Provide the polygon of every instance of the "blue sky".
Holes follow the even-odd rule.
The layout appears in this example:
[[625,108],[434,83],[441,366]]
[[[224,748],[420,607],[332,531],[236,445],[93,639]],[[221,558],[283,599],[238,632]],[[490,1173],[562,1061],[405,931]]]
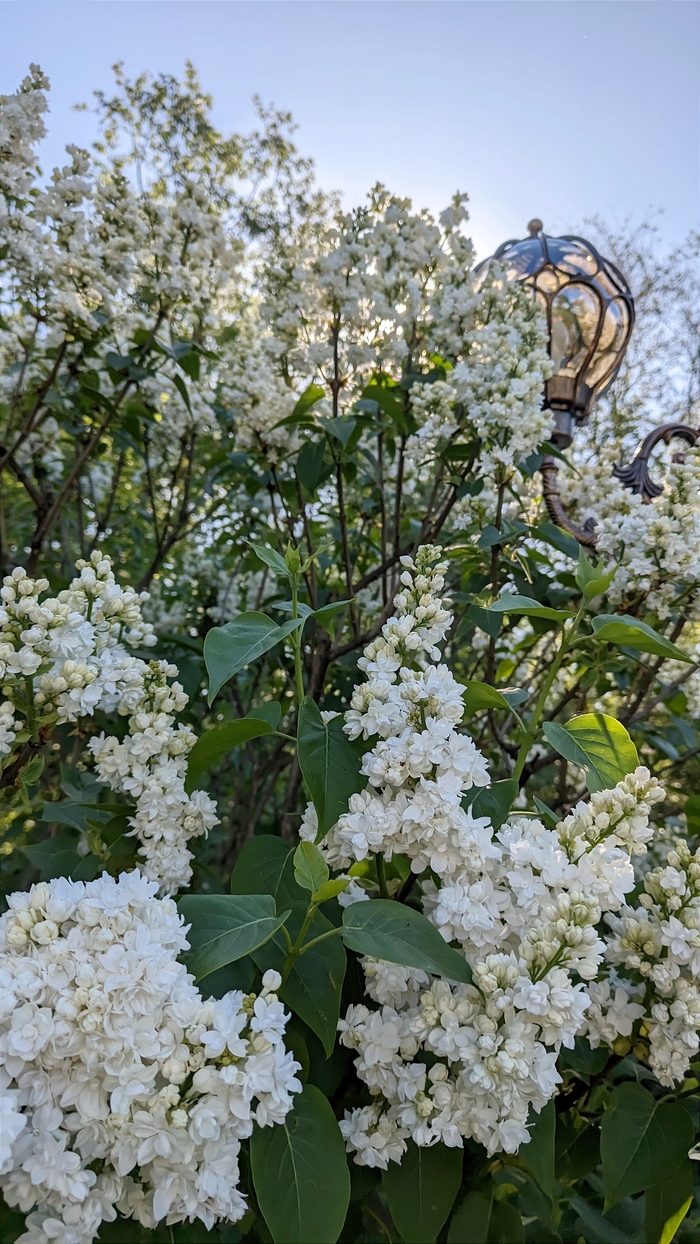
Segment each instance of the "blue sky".
[[31,60],[40,63],[52,80],[51,134],[42,156],[49,167],[60,160],[65,141],[87,144],[92,135],[92,118],[71,112],[71,105],[110,83],[110,64],[121,59],[133,75],[144,69],[179,72],[189,56],[215,100],[215,118],[221,129],[244,129],[253,122],[252,94],[295,113],[300,150],[314,157],[322,186],[341,189],[347,206],[358,202],[376,178],[420,205],[440,209],[457,188],[470,194],[473,236],[482,255],[507,237],[523,235],[529,217],[540,214],[548,231],[566,230],[596,211],[616,222],[660,208],[663,239],[672,244],[700,225],[700,5],[693,0],[256,0],[1,0],[0,91],[12,91]]

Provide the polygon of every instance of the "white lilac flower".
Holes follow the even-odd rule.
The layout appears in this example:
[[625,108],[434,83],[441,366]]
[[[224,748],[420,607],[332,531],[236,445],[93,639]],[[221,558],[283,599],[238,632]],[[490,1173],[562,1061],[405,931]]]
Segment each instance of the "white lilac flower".
[[112,1221],[118,1212],[150,1228],[163,1219],[168,1223],[199,1219],[208,1230],[219,1220],[238,1221],[248,1208],[239,1187],[239,1144],[257,1127],[282,1123],[301,1087],[293,1054],[283,1046],[288,1015],[277,998],[280,974],[267,971],[259,997],[232,992],[215,1002],[204,1000],[177,956],[188,949],[184,923],[171,899],[156,897],[157,884],[135,872],[86,883],[58,879],[9,896],[9,909],[0,919],[0,994],[7,994],[0,1013],[0,1188],[7,1203],[28,1214],[26,1239],[42,1244],[55,1239],[91,1244],[103,1221]]
[[[344,868],[377,852],[407,857],[414,872],[433,875],[421,884],[424,911],[448,942],[457,942],[472,968],[473,986],[455,986],[391,964],[364,959],[366,993],[377,1009],[352,1005],[339,1024],[341,1042],[355,1051],[357,1073],[377,1101],[349,1114],[341,1127],[356,1162],[381,1166],[400,1160],[406,1135],[419,1144],[462,1145],[467,1137],[478,1140],[491,1152],[513,1152],[529,1140],[528,1117],[543,1108],[558,1086],[557,1054],[587,1030],[592,1044],[634,1039],[644,1017],[652,1067],[678,1079],[697,1046],[698,992],[688,979],[700,957],[694,862],[680,851],[670,852],[665,869],[646,874],[647,898],[633,911],[624,907],[635,880],[631,854],[643,854],[652,838],[650,811],[665,795],[644,767],[579,805],[552,830],[531,814],[510,816],[496,834],[486,818],[474,818],[461,802],[471,786],[488,782],[485,762],[469,737],[459,733],[462,689],[438,661],[450,617],[439,596],[445,581],[437,550],[419,549],[415,564],[407,563],[393,616],[359,662],[367,679],[355,689],[344,725],[349,736],[377,740],[362,760],[368,786],[350,799],[349,809],[330,830],[321,847],[331,864]],[[635,985],[615,975],[608,984],[595,978],[613,963],[624,963],[656,986],[670,1001],[646,1014]],[[302,837],[315,838],[316,820],[310,805],[302,823]],[[619,936],[605,939],[599,929],[604,911]],[[658,918],[651,917],[652,896],[663,906]],[[426,1074],[421,1051],[437,1060]]]
[[144,870],[169,894],[186,884],[191,876],[190,839],[207,832],[218,820],[214,803],[204,791],[185,792],[186,758],[196,738],[190,729],[174,721],[188,701],[180,683],[171,681],[177,674],[177,668],[164,662],[146,662],[130,654],[126,647],[155,644],[152,624],[143,621],[142,607],[148,595],[118,586],[109,559],[96,550],[88,560],[78,560],[76,578],[55,598],[45,596],[47,580],[33,580],[19,567],[4,579],[0,594],[0,674],[7,699],[0,705],[0,757],[9,754],[23,725],[12,697],[24,696],[26,679],[32,678],[34,707],[47,722],[73,721],[101,710],[129,717],[129,730],[121,741],[113,736],[93,736],[88,745],[95,758],[97,775],[116,791],[123,791],[137,802],[131,831],[139,840]]

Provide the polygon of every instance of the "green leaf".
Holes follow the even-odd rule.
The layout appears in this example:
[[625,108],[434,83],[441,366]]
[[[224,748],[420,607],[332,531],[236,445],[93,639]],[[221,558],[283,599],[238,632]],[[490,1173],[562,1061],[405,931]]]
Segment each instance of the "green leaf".
[[297,885],[294,879],[294,850],[286,845],[281,838],[270,835],[261,835],[250,840],[243,848],[234,866],[231,878],[231,891],[235,894],[271,894],[276,901],[278,911],[297,903],[305,902],[305,894]]
[[[321,1040],[327,1055],[331,1054],[335,1044],[341,999],[341,994],[347,959],[340,937],[334,936],[322,941],[297,958],[289,976],[279,991],[280,997]],[[281,972],[286,958],[286,946],[279,929],[270,941],[253,953],[253,957],[261,972],[271,967]],[[321,912],[317,910],[310,924],[306,940],[310,941],[335,928]],[[302,905],[296,906],[286,923],[290,937],[295,940],[308,907],[305,900]],[[369,904],[355,904],[362,907]]]
[[578,567],[575,577],[576,584],[580,589],[585,600],[589,601],[606,591],[614,579],[617,567],[606,570],[604,558],[597,563],[590,562],[583,546],[579,546]]
[[266,545],[257,545],[247,541],[256,557],[266,565],[277,577],[289,578],[289,571],[284,559],[273,549]]
[[544,606],[535,599],[517,594],[504,593],[495,601],[485,607],[489,613],[508,613],[543,618],[561,623],[573,616],[571,612],[556,609],[548,606]]
[[690,1116],[680,1104],[658,1101],[639,1083],[625,1082],[614,1090],[603,1118],[601,1133],[601,1152],[607,1208],[613,1206],[623,1198],[665,1181],[686,1158],[694,1139],[694,1130]]
[[441,1144],[429,1147],[419,1147],[410,1140],[400,1164],[391,1162],[382,1175],[382,1185],[394,1223],[406,1244],[432,1244],[449,1215],[461,1183],[463,1150],[456,1148],[449,1148]]
[[405,435],[409,431],[406,415],[406,407],[402,392],[396,387],[386,387],[376,384],[370,384],[362,391],[362,400],[367,401],[375,401],[379,407],[392,421],[401,433]]
[[547,522],[531,528],[533,537],[543,540],[572,559],[577,561],[580,547],[576,538],[569,535],[555,525]]
[[298,754],[300,767],[317,813],[319,828],[317,841],[321,840],[328,830],[347,809],[350,796],[365,785],[366,779],[360,772],[361,752],[357,742],[351,742],[343,730],[343,721],[340,716],[324,724],[318,707],[311,697],[305,697],[300,707],[298,717]]
[[592,1231],[599,1244],[636,1244],[638,1236],[633,1237],[614,1225],[609,1218],[603,1216],[595,1206],[585,1201],[580,1197],[571,1197],[571,1205],[588,1231]]
[[346,447],[357,426],[357,421],[351,416],[341,416],[336,418],[327,418],[319,419],[319,426],[331,436],[342,444],[343,448]]
[[187,375],[193,380],[198,381],[200,377],[200,373],[201,361],[199,353],[191,347],[190,343],[185,343],[189,345],[189,350],[178,359],[178,364]]
[[597,637],[619,647],[624,646],[655,655],[692,664],[693,659],[646,623],[632,617],[607,614],[600,614],[592,620],[593,630]]
[[324,475],[331,469],[324,466],[324,460],[326,445],[324,440],[307,440],[303,446],[297,458],[295,470],[297,478],[302,487],[313,497]]
[[46,801],[43,805],[41,819],[47,823],[68,825],[84,832],[92,825],[106,824],[114,815],[121,814],[125,815],[133,812],[133,805],[112,803],[106,804],[95,804],[70,800]]
[[188,935],[191,951],[184,956],[188,968],[198,980],[212,972],[254,951],[269,939],[280,927],[290,913],[276,914],[274,897],[264,894],[247,896],[212,894],[208,895],[188,895],[177,900],[180,913],[191,926]]
[[191,407],[189,395],[185,384],[181,376],[174,374],[172,379],[185,404],[188,411],[191,415]]
[[559,817],[554,813],[552,809],[537,796],[533,796],[533,800],[535,807],[540,816],[540,818],[549,829],[556,828],[559,822]]
[[325,390],[321,386],[311,383],[303,392],[299,398],[292,412],[292,418],[298,419],[307,414],[310,409],[326,396]]
[[694,1188],[693,1164],[687,1157],[666,1180],[646,1190],[645,1199],[645,1232],[647,1239],[655,1244],[669,1244],[688,1211]]
[[510,710],[511,706],[503,694],[487,683],[469,680],[464,684],[465,688],[463,695],[466,714],[470,715],[483,709],[496,708]]
[[189,757],[186,784],[186,788],[189,792],[194,788],[198,778],[208,769],[217,758],[227,753],[237,746],[252,739],[275,732],[270,722],[258,717],[246,717],[214,727],[200,735],[190,753]]
[[692,1195],[690,1195],[679,1208],[665,1223],[664,1228],[660,1237],[659,1244],[671,1244],[676,1235],[679,1228],[686,1216],[692,1204]]
[[68,877],[74,880],[93,880],[103,865],[95,855],[80,856],[77,851],[77,838],[66,835],[59,835],[41,842],[21,847],[24,854],[38,871],[40,881],[48,881],[58,877]]
[[295,1099],[293,1108],[282,1124],[269,1127],[255,1127],[250,1144],[251,1167],[257,1200],[275,1244],[335,1244],[342,1230],[350,1197],[350,1179],[342,1136],[330,1105],[319,1089],[309,1083]]
[[359,954],[420,969],[426,972],[464,983],[470,983],[472,978],[470,968],[462,956],[445,942],[435,927],[419,912],[393,900],[378,899],[347,906],[343,912],[343,939],[346,945]]
[[307,841],[301,841],[294,852],[294,874],[297,885],[313,894],[329,879],[329,869],[321,853],[315,845]]
[[639,765],[639,760],[636,748],[624,726],[612,717],[598,713],[590,713],[573,718],[564,726],[554,722],[546,722],[543,727],[544,734],[551,746],[568,761],[585,768],[588,787],[591,792],[612,788]]
[[600,1161],[600,1132],[596,1126],[588,1124],[581,1128],[576,1128],[572,1119],[567,1116],[561,1116],[557,1119],[556,1138],[556,1178],[574,1182],[588,1174],[598,1166]]
[[493,1197],[474,1192],[468,1194],[462,1202],[451,1220],[447,1236],[447,1244],[487,1244],[493,1206]]
[[488,549],[504,541],[504,534],[500,529],[493,525],[487,525],[481,532],[478,542],[478,547],[484,550]]
[[338,614],[348,606],[351,602],[348,600],[343,600],[326,605],[314,611],[310,614],[332,638],[334,637],[335,625],[335,620]]
[[246,720],[251,719],[265,721],[274,730],[278,729],[282,714],[282,705],[277,701],[272,700],[264,702],[258,706],[250,709],[246,716]]
[[552,1202],[555,1194],[555,1140],[556,1118],[554,1099],[550,1099],[539,1115],[535,1115],[533,1123],[529,1126],[530,1140],[528,1144],[522,1146],[521,1155],[542,1190]]
[[491,1220],[489,1232],[489,1244],[522,1244],[525,1238],[521,1216],[515,1205],[507,1201],[496,1201],[492,1207]]
[[494,783],[487,787],[478,788],[475,796],[470,803],[472,814],[476,817],[489,817],[495,830],[499,829],[508,816],[519,788],[516,779],[505,779]]
[[293,619],[279,626],[264,614],[254,611],[241,614],[222,627],[211,628],[204,641],[204,658],[209,676],[209,689],[208,702],[210,706],[221,687],[241,669],[275,646],[303,624],[303,618]]
[[498,637],[503,623],[503,614],[500,612],[492,612],[487,608],[473,604],[467,610],[466,618],[476,626],[494,639]]
[[336,878],[324,882],[312,895],[313,901],[318,904],[325,902],[341,893],[347,888],[350,883],[350,879]]

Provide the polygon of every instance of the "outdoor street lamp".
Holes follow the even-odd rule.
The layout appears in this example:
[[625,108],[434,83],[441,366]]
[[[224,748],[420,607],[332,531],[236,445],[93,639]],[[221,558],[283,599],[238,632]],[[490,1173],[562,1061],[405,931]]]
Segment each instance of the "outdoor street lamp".
[[[545,382],[545,406],[554,412],[550,440],[559,450],[570,446],[576,426],[585,423],[598,396],[608,388],[618,371],[628,345],[634,323],[634,301],[625,277],[586,240],[576,236],[551,237],[545,234],[540,219],[533,219],[528,226],[528,238],[504,242],[491,258],[479,265],[475,273],[477,289],[494,261],[501,266],[508,281],[517,281],[529,289],[546,316],[550,356],[554,365],[553,375]],[[614,466],[614,475],[648,503],[663,490],[649,477],[648,462],[651,451],[660,440],[668,441],[677,436],[693,445],[699,433],[685,424],[669,424],[654,430],[643,442],[630,464]],[[541,468],[544,497],[552,520],[577,538],[580,543],[591,546],[596,544],[595,519],[588,519],[582,528],[573,523],[564,512],[556,481],[558,467],[552,455],[544,455]]]

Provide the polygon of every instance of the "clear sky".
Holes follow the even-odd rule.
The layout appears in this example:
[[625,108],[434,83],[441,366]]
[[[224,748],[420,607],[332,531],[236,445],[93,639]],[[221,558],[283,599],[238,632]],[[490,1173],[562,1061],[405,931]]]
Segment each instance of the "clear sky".
[[347,207],[359,201],[376,178],[421,206],[441,209],[455,189],[466,190],[471,198],[472,232],[481,255],[508,237],[523,235],[529,217],[540,215],[549,231],[566,230],[597,211],[616,222],[660,207],[663,238],[672,244],[700,225],[700,4],[689,0],[228,0],[0,0],[0,91],[12,91],[31,61],[38,62],[53,81],[51,135],[42,156],[49,167],[60,160],[64,142],[89,143],[92,119],[69,110],[98,86],[109,86],[111,63],[123,59],[128,71],[181,71],[185,58],[192,58],[215,101],[215,120],[222,130],[244,129],[253,122],[252,94],[291,110],[299,124],[298,143],[303,152],[314,157],[322,186],[341,189]]

